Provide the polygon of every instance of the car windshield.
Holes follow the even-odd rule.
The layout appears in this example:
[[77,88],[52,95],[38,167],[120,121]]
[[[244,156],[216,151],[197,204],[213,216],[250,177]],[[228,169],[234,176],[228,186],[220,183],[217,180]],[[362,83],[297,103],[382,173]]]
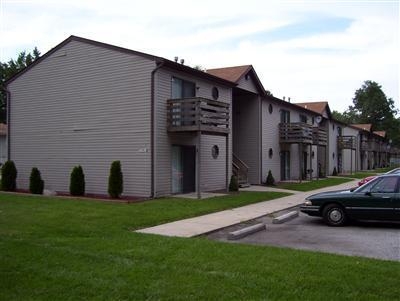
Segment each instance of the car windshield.
[[399,177],[395,176],[389,177],[385,176],[383,177],[378,177],[365,184],[354,190],[354,192],[359,193],[371,192],[380,193],[391,193],[396,192],[397,186],[397,184]]

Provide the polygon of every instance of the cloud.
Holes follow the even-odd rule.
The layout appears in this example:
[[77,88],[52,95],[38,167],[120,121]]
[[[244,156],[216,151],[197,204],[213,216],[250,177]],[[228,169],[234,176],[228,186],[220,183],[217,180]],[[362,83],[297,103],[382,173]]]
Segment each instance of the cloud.
[[200,65],[208,68],[247,64],[253,64],[265,87],[279,97],[290,96],[294,100],[304,101],[324,99],[330,101],[332,108],[342,111],[349,105],[356,89],[360,87],[364,80],[374,80],[381,84],[386,94],[399,104],[399,4],[395,2],[287,1],[265,1],[247,0],[244,6],[243,1],[207,1],[198,2],[171,0],[167,1],[92,1],[88,0],[34,1],[12,1],[2,0],[0,61],[7,60],[23,50],[29,50],[36,46],[44,53],[72,34],[172,59],[175,55],[184,58],[187,65]]

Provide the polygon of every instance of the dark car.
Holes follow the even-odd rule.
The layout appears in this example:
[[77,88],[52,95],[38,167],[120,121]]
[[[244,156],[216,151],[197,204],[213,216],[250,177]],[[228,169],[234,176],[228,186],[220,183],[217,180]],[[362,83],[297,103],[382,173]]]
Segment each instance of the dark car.
[[306,198],[306,202],[300,208],[301,211],[311,216],[321,216],[328,225],[333,226],[342,226],[350,219],[369,220],[400,221],[400,195],[399,191],[400,181],[400,174],[394,175],[383,175],[377,177],[360,187],[354,190],[337,191],[315,194]]

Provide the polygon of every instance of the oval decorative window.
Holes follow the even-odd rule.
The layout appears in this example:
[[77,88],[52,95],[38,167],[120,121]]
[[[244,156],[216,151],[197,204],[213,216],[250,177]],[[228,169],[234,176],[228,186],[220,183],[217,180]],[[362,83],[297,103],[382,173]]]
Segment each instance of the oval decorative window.
[[211,150],[212,156],[214,159],[217,159],[219,155],[219,147],[216,145],[214,145]]
[[269,104],[268,110],[271,115],[273,111],[273,107],[272,104]]
[[212,97],[215,101],[216,100],[219,98],[219,91],[217,87],[213,87],[212,90]]

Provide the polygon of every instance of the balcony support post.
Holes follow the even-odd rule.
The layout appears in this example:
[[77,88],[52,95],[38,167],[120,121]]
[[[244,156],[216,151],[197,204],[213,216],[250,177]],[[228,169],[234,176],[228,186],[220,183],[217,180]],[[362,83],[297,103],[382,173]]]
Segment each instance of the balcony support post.
[[200,131],[198,131],[197,134],[197,140],[196,161],[196,169],[197,173],[196,176],[196,182],[197,198],[200,199],[201,199],[201,136],[202,136]]

